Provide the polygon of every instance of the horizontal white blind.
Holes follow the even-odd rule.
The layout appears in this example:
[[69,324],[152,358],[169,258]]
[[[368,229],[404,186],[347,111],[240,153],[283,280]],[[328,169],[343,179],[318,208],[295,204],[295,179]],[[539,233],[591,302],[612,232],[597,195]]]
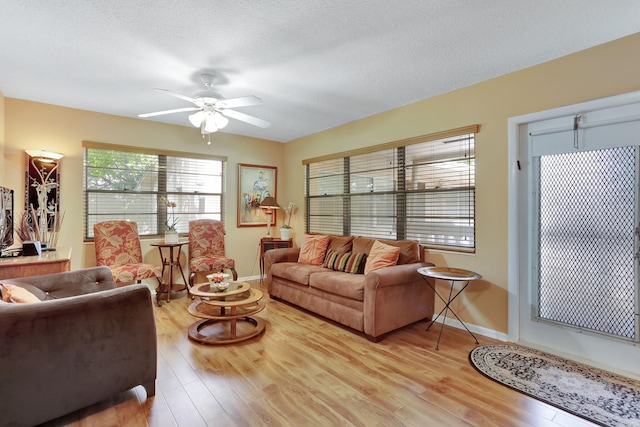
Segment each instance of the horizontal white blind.
[[475,249],[475,133],[417,143],[414,138],[410,145],[382,149],[374,151],[307,163],[306,168],[306,206],[307,232],[347,235],[354,235],[393,240],[409,239],[418,240],[424,245],[469,251]]
[[[166,224],[177,222],[176,227],[179,233],[188,233],[188,221],[203,218],[223,220],[224,216],[224,199],[223,194],[225,171],[225,162],[218,159],[197,158],[99,148],[85,148],[84,165],[85,239],[93,238],[93,225],[98,222],[119,219],[137,222],[140,235],[159,235],[164,233]],[[176,204],[175,208],[167,207],[160,198],[164,197]]]

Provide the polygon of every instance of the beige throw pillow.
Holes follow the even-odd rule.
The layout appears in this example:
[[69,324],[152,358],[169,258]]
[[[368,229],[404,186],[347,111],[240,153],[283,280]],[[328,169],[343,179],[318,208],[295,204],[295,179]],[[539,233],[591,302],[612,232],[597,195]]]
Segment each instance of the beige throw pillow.
[[6,302],[21,303],[25,303],[40,302],[40,299],[33,294],[27,290],[21,287],[15,285],[7,284],[2,284],[2,300]]

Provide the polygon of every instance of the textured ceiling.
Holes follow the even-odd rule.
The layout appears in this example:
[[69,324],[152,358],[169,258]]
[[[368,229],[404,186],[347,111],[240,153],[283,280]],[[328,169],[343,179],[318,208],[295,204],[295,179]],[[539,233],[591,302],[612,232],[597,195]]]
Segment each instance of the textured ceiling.
[[[494,0],[480,1],[458,0],[161,0],[0,0],[0,91],[10,97],[135,118],[140,113],[191,106],[188,102],[152,90],[162,88],[190,96],[204,89],[199,75],[212,70],[221,76],[215,89],[228,99],[253,94],[263,99],[263,105],[240,108],[236,110],[273,122],[268,130],[232,120],[225,132],[285,142],[572,53],[640,31],[640,0]],[[147,119],[188,126],[187,112]]]

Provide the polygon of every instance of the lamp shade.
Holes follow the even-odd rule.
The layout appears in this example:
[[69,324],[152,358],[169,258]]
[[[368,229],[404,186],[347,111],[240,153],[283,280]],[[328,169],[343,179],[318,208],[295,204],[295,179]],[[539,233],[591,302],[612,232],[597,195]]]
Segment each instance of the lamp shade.
[[259,207],[263,209],[279,209],[280,207],[277,203],[274,197],[270,196],[268,196],[261,202]]
[[43,160],[54,161],[58,160],[65,156],[63,156],[63,154],[48,151],[40,150],[25,150],[26,153],[31,157],[32,157]]

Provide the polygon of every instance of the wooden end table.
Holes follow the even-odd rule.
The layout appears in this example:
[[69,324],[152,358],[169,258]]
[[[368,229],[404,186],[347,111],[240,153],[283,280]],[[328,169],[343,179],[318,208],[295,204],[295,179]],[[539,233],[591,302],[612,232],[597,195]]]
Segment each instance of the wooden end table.
[[285,240],[276,238],[268,237],[263,237],[260,241],[260,284],[262,284],[265,273],[264,268],[265,268],[264,259],[265,253],[269,250],[276,249],[289,248],[293,248],[293,240],[289,239]]
[[[175,284],[173,277],[174,269],[177,266],[182,276],[185,286],[175,291],[182,291],[188,288],[188,283],[185,277],[180,261],[181,251],[181,247],[189,243],[189,240],[172,243],[163,241],[150,243],[151,246],[158,247],[160,256],[162,263],[162,269],[161,276],[164,277],[165,268],[169,266],[169,272],[168,283],[165,283],[164,286],[160,286],[156,294],[156,298],[158,306],[161,306],[160,299],[161,295],[166,292],[167,294],[167,303],[170,303],[171,293]],[[169,257],[164,257],[163,248],[169,248]],[[177,247],[177,251],[173,250]]]
[[212,289],[209,283],[198,284],[191,288],[191,295],[199,297],[199,301],[194,301],[188,308],[189,313],[194,316],[205,319],[197,321],[189,327],[188,334],[190,339],[203,344],[230,344],[247,340],[261,334],[265,329],[266,325],[263,319],[248,317],[261,311],[265,308],[265,303],[261,301],[263,295],[260,290],[252,288],[247,282],[230,282],[229,288],[224,291],[217,291]]

